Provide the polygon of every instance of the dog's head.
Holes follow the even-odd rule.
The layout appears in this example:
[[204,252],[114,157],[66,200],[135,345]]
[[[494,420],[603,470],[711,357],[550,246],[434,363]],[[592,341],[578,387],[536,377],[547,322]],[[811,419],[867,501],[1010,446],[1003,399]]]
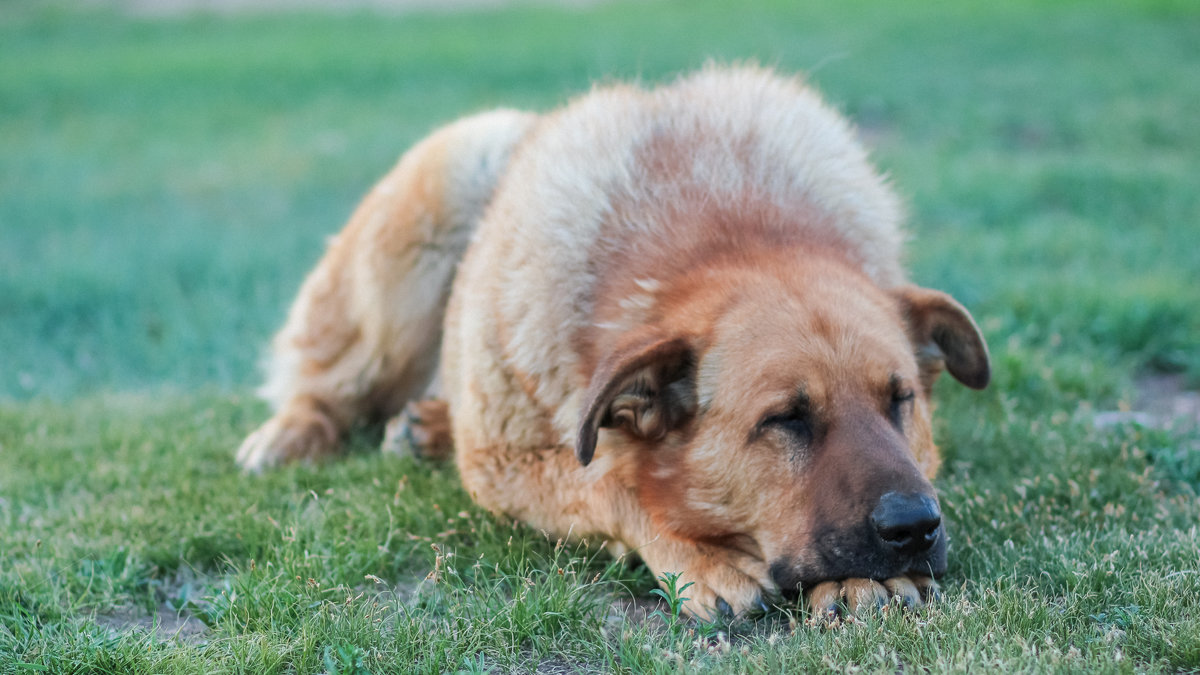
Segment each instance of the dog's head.
[[781,589],[788,592],[824,580],[857,577],[883,579],[906,573],[939,575],[946,569],[946,535],[931,479],[940,463],[931,433],[931,387],[943,369],[969,387],[984,388],[990,379],[987,347],[969,312],[946,294],[913,286],[884,291],[850,268],[839,264],[812,264],[804,270],[698,286],[662,300],[657,321],[626,334],[595,369],[579,429],[576,453],[585,465],[592,459],[600,429],[608,428],[609,443],[637,454],[637,499],[659,526],[676,536],[734,547],[765,561]]

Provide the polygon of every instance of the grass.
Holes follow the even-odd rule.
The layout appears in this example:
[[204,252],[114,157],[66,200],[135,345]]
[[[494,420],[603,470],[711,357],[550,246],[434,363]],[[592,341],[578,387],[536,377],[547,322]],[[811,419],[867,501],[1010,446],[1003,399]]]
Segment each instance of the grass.
[[[384,17],[361,13],[142,18],[42,3],[0,6],[0,502],[0,672],[356,672],[619,671],[994,670],[1119,672],[1200,670],[1200,463],[1196,435],[1132,426],[1097,431],[1091,415],[1132,402],[1135,377],[1173,371],[1200,385],[1200,230],[1200,10],[1187,1],[1003,3],[762,2],[740,5],[701,0],[682,12],[665,2]],[[599,79],[662,80],[711,58],[755,60],[803,71],[860,126],[910,206],[914,279],[951,292],[973,309],[993,347],[995,384],[980,395],[943,382],[936,433],[947,460],[939,486],[953,537],[945,602],[912,616],[884,615],[834,630],[812,628],[787,611],[753,624],[677,625],[669,610],[644,623],[613,616],[612,598],[651,599],[650,573],[487,515],[472,505],[450,468],[378,456],[367,432],[356,438],[350,458],[319,469],[294,467],[249,480],[236,472],[231,451],[266,412],[250,395],[257,357],[302,277],[367,186],[411,143],[443,120],[496,104],[546,109]],[[205,628],[185,640],[166,628],[179,611]],[[134,617],[141,628],[114,625],[117,615]]]

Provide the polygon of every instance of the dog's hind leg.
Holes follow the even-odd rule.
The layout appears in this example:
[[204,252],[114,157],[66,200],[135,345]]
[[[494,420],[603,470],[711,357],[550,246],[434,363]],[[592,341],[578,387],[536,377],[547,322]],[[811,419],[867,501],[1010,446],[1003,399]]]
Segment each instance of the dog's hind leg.
[[423,459],[444,459],[449,456],[453,448],[449,417],[448,404],[443,400],[434,397],[409,402],[402,411],[387,423],[381,448],[383,452],[404,455],[410,455]]
[[282,329],[273,340],[265,384],[259,392],[274,407],[275,415],[245,439],[236,455],[241,466],[252,471],[290,460],[319,458],[337,452],[343,433],[358,420],[376,421],[391,415],[425,391],[435,373],[446,301],[457,266],[512,152],[535,119],[531,114],[499,109],[462,120],[441,129],[411,149],[369,193],[304,282]]

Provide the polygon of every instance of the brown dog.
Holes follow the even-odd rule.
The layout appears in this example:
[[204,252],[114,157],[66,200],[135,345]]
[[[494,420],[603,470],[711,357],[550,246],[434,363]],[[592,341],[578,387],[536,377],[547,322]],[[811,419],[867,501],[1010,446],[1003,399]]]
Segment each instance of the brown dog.
[[655,573],[682,573],[692,614],[701,618],[762,608],[764,597],[804,589],[819,614],[888,600],[918,604],[946,565],[946,539],[931,479],[940,463],[931,435],[931,387],[943,367],[968,387],[986,387],[990,368],[985,344],[969,313],[946,294],[905,284],[897,203],[842,119],[801,84],[755,68],[711,68],[658,89],[603,87],[544,117],[500,109],[453,123],[414,147],[369,194],[303,286],[275,343],[265,393],[277,413],[243,443],[237,458],[246,469],[333,454],[351,422],[409,412],[390,425],[389,444],[402,435],[444,448],[451,434],[462,482],[479,504],[553,533],[606,541],[615,552],[635,551]]

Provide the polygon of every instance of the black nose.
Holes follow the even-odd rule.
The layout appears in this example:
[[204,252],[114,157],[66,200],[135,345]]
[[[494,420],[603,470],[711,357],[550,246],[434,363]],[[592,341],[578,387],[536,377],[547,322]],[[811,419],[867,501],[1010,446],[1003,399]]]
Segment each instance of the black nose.
[[898,553],[909,555],[925,552],[936,542],[941,519],[937,502],[930,496],[914,493],[902,494],[890,492],[881,497],[879,503],[870,516],[871,522],[885,545]]

